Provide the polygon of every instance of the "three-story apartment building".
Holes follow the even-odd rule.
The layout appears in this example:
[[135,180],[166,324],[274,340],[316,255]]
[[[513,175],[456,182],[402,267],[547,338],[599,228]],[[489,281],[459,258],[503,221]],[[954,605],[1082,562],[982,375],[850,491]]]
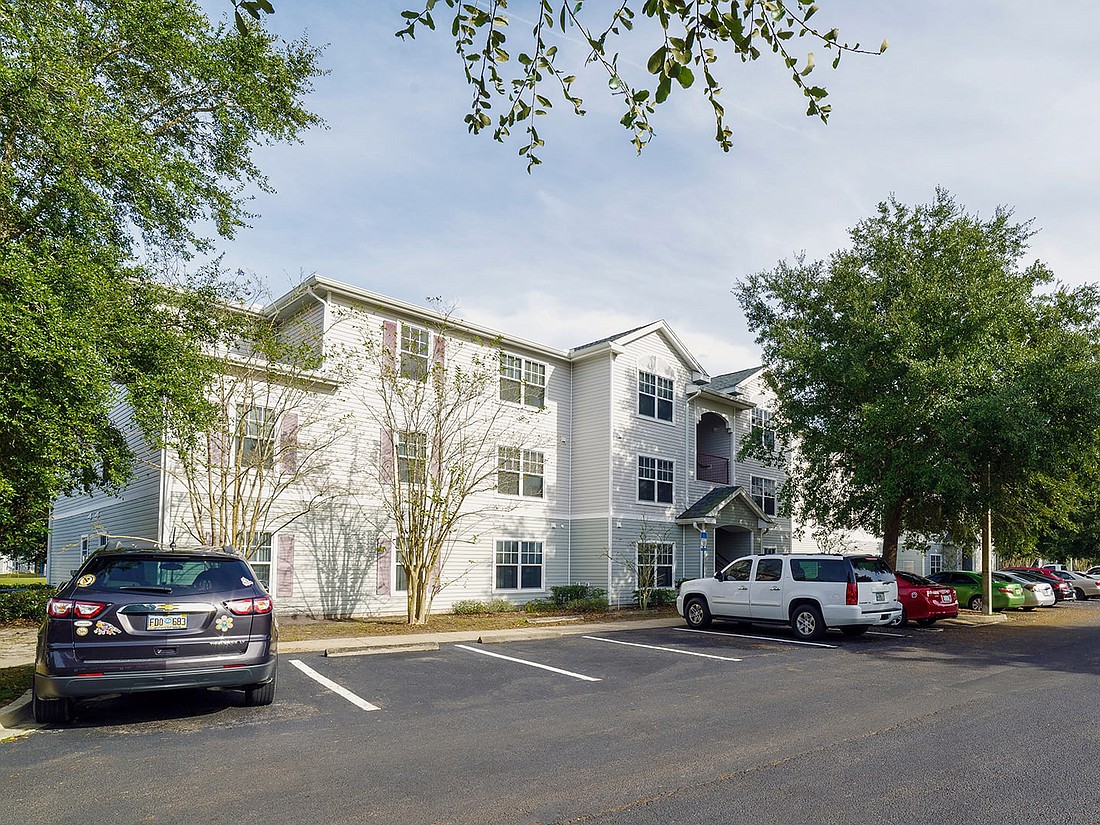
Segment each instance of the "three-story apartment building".
[[[585,583],[607,590],[611,603],[632,603],[641,577],[661,587],[711,572],[742,553],[791,550],[791,523],[777,512],[777,493],[783,482],[779,469],[737,457],[746,438],[772,439],[769,396],[758,368],[710,376],[665,322],[658,321],[563,351],[315,275],[266,309],[288,340],[310,343],[323,357],[325,366],[284,380],[303,389],[289,407],[263,401],[274,394],[250,391],[223,402],[237,427],[208,450],[211,463],[238,479],[249,476],[233,463],[259,458],[267,472],[265,514],[250,539],[251,563],[285,612],[333,615],[403,614],[406,585],[386,499],[387,479],[399,482],[424,463],[442,468],[458,461],[418,425],[402,425],[386,415],[395,394],[364,353],[380,353],[393,364],[396,380],[423,381],[432,370],[473,372],[490,363],[493,374],[470,421],[494,428],[467,457],[488,471],[463,502],[469,517],[454,531],[439,570],[435,610],[446,610],[458,600],[502,598],[518,602],[546,596],[554,585]],[[194,504],[200,492],[182,471],[179,454],[143,442],[121,398],[114,415],[140,458],[133,480],[120,494],[68,497],[56,501],[51,521],[48,574],[51,583],[67,580],[85,555],[106,544],[197,545],[204,535]],[[262,381],[279,384],[269,371]]]

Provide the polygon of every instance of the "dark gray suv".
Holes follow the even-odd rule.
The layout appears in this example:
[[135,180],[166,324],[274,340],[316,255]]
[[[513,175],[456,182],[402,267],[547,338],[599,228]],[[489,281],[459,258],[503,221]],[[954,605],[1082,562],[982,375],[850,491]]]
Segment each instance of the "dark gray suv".
[[268,705],[275,699],[278,631],[272,600],[246,562],[235,553],[219,550],[170,551],[124,549],[99,551],[91,556],[48,603],[47,615],[39,630],[31,707],[36,722],[69,722],[77,699],[99,695],[202,687],[243,688],[246,705]]

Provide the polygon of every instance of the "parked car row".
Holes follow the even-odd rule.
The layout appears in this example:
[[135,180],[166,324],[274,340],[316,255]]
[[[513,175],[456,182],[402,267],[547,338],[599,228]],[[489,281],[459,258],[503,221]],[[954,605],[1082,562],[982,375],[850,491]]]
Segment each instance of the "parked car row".
[[[828,628],[837,628],[850,637],[860,635],[873,626],[902,626],[911,621],[923,626],[957,616],[961,605],[978,612],[986,608],[982,573],[964,570],[944,570],[925,577],[902,571],[893,571],[878,556],[821,554],[746,555],[725,566],[712,577],[681,582],[676,607],[691,628],[705,628],[713,620],[791,626],[796,637],[809,641],[820,639]],[[1059,601],[1100,597],[1100,581],[1086,574],[1045,568],[1012,567],[992,572],[992,611],[1016,609],[1027,611],[1055,605]]]

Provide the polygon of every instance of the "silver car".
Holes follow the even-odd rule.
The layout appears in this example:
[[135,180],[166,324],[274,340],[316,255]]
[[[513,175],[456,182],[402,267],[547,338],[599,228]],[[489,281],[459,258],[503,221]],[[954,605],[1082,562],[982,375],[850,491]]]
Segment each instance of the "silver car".
[[1021,610],[1030,611],[1037,607],[1044,607],[1053,606],[1056,601],[1053,587],[1049,584],[1030,579],[1010,572],[999,571],[994,573],[994,579],[999,580],[1005,580],[1018,583],[1023,588],[1024,602]]
[[1100,598],[1100,583],[1095,579],[1081,573],[1063,570],[1051,570],[1054,574],[1064,579],[1073,587],[1078,599],[1083,600],[1093,598]]

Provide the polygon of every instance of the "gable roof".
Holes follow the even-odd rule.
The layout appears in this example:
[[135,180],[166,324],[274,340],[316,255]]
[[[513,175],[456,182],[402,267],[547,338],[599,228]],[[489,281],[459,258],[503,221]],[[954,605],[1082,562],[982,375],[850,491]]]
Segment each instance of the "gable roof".
[[773,523],[774,519],[763,512],[742,485],[718,487],[705,494],[675,519],[677,524],[688,524],[700,521],[714,522],[718,512],[734,500],[739,499],[741,504],[751,511],[759,519],[765,522]]
[[740,384],[764,370],[764,366],[758,366],[734,372],[711,377],[711,383],[708,389],[728,392],[735,389]]
[[638,327],[571,349],[570,356],[583,356],[602,345],[614,345],[625,346],[646,336],[655,333],[662,335],[670,347],[692,372],[698,374],[700,383],[706,383],[710,380],[708,374],[701,364],[676,335],[664,320],[658,320],[642,326]]

